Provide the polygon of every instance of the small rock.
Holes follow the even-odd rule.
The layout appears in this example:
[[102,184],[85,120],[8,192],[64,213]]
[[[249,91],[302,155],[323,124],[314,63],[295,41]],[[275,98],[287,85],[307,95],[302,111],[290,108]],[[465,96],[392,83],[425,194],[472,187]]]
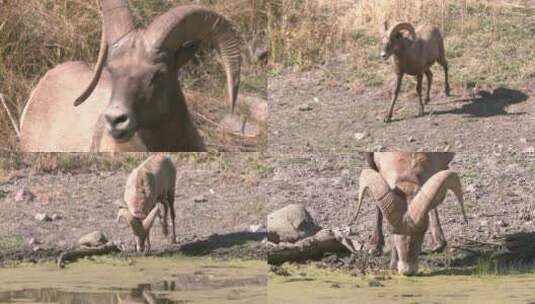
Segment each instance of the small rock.
[[38,239],[32,237],[29,241],[28,240],[29,245],[37,245],[41,243],[37,240]]
[[62,218],[61,216],[57,214],[53,214],[51,217],[52,220],[54,221],[62,219]]
[[266,227],[262,224],[257,224],[259,225],[250,225],[249,227],[249,231],[253,233],[264,232],[266,231]]
[[466,187],[465,192],[467,192],[472,193],[476,191],[476,189],[475,185],[471,184]]
[[298,110],[302,112],[312,111],[313,109],[311,105],[309,104],[303,104],[298,107]]
[[371,287],[383,287],[384,285],[378,281],[373,279],[372,279],[368,281],[368,286]]
[[39,246],[34,246],[33,249],[34,252],[40,251],[43,249]]
[[488,221],[486,220],[481,220],[480,223],[481,226],[488,226]]
[[95,231],[81,237],[78,242],[80,246],[93,247],[98,247],[107,243],[108,241],[105,235],[100,231]]
[[31,201],[35,198],[34,194],[24,187],[25,188],[20,189],[15,195],[15,202],[30,201]]
[[47,214],[43,213],[39,213],[35,215],[35,219],[41,222],[48,222],[52,220]]
[[504,228],[508,226],[508,224],[502,220],[499,220],[496,222],[498,226],[503,227],[504,227]]
[[340,284],[338,283],[332,283],[330,286],[330,288],[341,288]]
[[367,132],[358,132],[360,133],[355,133],[354,136],[355,140],[360,141],[366,138],[371,135]]
[[203,203],[208,201],[208,198],[204,195],[200,195],[198,196],[193,198],[193,202],[196,203]]
[[528,142],[527,138],[520,138],[520,142],[524,144],[527,144]]
[[415,142],[416,142],[416,140],[413,136],[409,136],[408,138],[408,142],[412,142],[410,143]]

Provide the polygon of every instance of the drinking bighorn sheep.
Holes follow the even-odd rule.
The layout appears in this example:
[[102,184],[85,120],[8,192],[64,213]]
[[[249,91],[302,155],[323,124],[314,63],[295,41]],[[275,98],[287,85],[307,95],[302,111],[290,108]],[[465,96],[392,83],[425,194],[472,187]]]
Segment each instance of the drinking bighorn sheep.
[[[172,228],[172,242],[176,243],[174,198],[175,191],[176,169],[172,161],[168,156],[162,155],[156,155],[150,157],[135,169],[132,171],[127,180],[123,201],[119,201],[120,208],[117,219],[125,218],[132,229],[136,240],[136,250],[140,252],[144,250],[147,254],[150,250],[150,230],[156,216],[160,217],[162,228],[164,235],[168,236],[168,225],[167,221],[168,213],[170,213]],[[163,215],[160,214],[158,203],[160,203],[163,210]],[[145,241],[147,245],[145,248]]]
[[[438,28],[428,25],[421,25],[415,30],[413,26],[409,23],[398,23],[389,28],[386,21],[382,42],[381,56],[384,60],[388,60],[392,56],[393,67],[396,75],[396,81],[394,95],[388,112],[383,121],[390,122],[393,114],[394,105],[398,98],[404,74],[416,76],[417,80],[417,90],[419,101],[419,116],[424,115],[424,104],[422,100],[422,88],[423,76],[425,73],[428,83],[425,104],[430,101],[430,92],[432,83],[433,75],[430,69],[433,64],[437,62],[443,67],[445,75],[445,95],[450,96],[450,88],[448,78],[448,63],[446,59],[444,43],[442,36]],[[403,36],[401,31],[407,31],[411,37]]]
[[216,12],[200,6],[179,6],[158,17],[145,29],[136,29],[126,0],[100,0],[103,25],[100,51],[94,73],[84,62],[67,62],[48,72],[39,82],[26,105],[21,118],[21,149],[25,151],[205,151],[205,145],[189,114],[183,93],[177,81],[177,73],[194,55],[201,45],[214,44],[220,53],[227,79],[230,102],[234,111],[239,88],[241,59],[240,47],[241,41],[231,22]]
[[[418,259],[425,234],[429,225],[429,213],[445,200],[447,190],[452,190],[460,204],[463,217],[466,223],[466,217],[463,202],[463,193],[460,179],[458,174],[446,168],[454,155],[450,153],[423,153],[401,152],[389,152],[387,153],[374,153],[368,156],[373,163],[372,168],[363,170],[359,180],[359,200],[356,218],[358,217],[365,193],[369,192],[375,201],[379,212],[382,216],[377,218],[377,226],[381,225],[383,215],[387,221],[387,228],[390,232],[391,258],[390,267],[405,275],[412,275],[418,272]],[[431,219],[434,238],[443,239],[443,235],[437,213]],[[382,236],[382,231],[377,232]]]

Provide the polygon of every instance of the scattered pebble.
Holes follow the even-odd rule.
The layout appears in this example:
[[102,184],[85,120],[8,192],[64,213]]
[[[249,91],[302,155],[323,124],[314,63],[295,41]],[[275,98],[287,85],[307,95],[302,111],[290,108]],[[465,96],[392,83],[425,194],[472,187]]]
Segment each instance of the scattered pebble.
[[249,227],[249,231],[253,233],[264,232],[266,231],[266,229],[265,225],[261,224],[257,224],[259,225],[250,225]]
[[62,219],[62,217],[58,214],[53,214],[51,217],[52,220],[54,221]]
[[35,219],[41,222],[47,222],[52,221],[52,217],[51,219],[47,214],[43,213],[39,213],[35,215]]
[[309,104],[303,104],[298,107],[298,110],[302,112],[312,111],[313,109],[311,105]]
[[22,201],[28,202],[32,201],[35,197],[33,193],[28,190],[28,189],[24,187],[25,188],[20,189],[15,195],[14,200],[15,198],[15,202],[24,202]]
[[41,243],[35,238],[33,236],[30,240],[29,238],[28,244],[29,242],[29,245],[37,245]]
[[409,141],[407,142],[412,142],[410,143],[415,142],[416,142],[416,140],[413,136],[409,136],[407,140]]
[[358,132],[360,133],[355,133],[354,136],[355,140],[360,141],[366,138],[371,135],[367,132]]
[[193,200],[194,203],[203,203],[208,201],[208,198],[204,195],[201,195],[194,197]]
[[368,282],[368,286],[371,287],[383,287],[384,285],[378,281],[373,279],[370,279]]

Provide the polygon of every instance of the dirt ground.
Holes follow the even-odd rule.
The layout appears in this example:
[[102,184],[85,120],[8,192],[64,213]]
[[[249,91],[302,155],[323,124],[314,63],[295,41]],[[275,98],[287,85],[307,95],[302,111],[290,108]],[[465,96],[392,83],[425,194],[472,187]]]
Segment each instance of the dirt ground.
[[[122,197],[129,170],[125,169],[103,172],[84,170],[80,172],[44,174],[33,175],[29,169],[23,169],[12,173],[5,183],[0,184],[0,206],[3,219],[0,223],[0,253],[0,259],[22,259],[52,255],[63,249],[74,247],[80,237],[95,230],[101,230],[110,240],[124,244],[129,252],[134,250],[133,234],[125,222],[116,223],[117,207],[112,201]],[[258,172],[255,166],[258,155],[228,154],[217,159],[205,163],[181,162],[177,166],[177,176],[175,200],[177,244],[173,245],[163,236],[160,224],[156,223],[151,232],[152,247],[156,253],[181,251],[186,254],[212,254],[222,256],[240,256],[256,258],[263,258],[261,242],[266,235],[258,225],[265,225],[266,205],[264,194],[256,189]],[[21,189],[27,189],[35,196],[32,200],[16,201],[15,197]],[[56,213],[60,218],[47,222],[41,222],[34,218],[38,213],[46,213],[50,218]],[[30,239],[35,239],[38,243],[30,245]],[[42,249],[34,253],[36,246]]]
[[[464,245],[470,240],[482,242],[491,242],[500,235],[518,232],[535,230],[535,203],[533,197],[535,186],[535,157],[517,153],[457,153],[450,167],[459,173],[465,190],[465,206],[469,223],[464,226],[459,207],[453,195],[449,194],[444,203],[438,208],[443,229],[450,248]],[[304,204],[320,226],[328,228],[348,226],[356,210],[356,202],[359,175],[362,169],[368,167],[361,154],[309,153],[291,155],[280,155],[271,158],[269,162],[274,169],[267,184],[270,210],[275,210],[293,203]],[[358,223],[351,228],[358,233],[358,239],[366,244],[374,229],[375,209],[372,199],[367,199],[359,217]],[[389,259],[385,254],[382,258],[372,260],[380,266],[386,266]],[[431,247],[428,235],[423,250],[428,252]],[[353,266],[360,261],[352,261]],[[334,264],[339,262],[334,258]]]
[[425,116],[417,118],[418,106],[414,77],[406,76],[403,83],[403,91],[396,104],[392,123],[387,124],[382,122],[390,104],[393,83],[378,87],[364,87],[351,83],[351,74],[356,72],[351,69],[350,56],[341,54],[323,65],[304,72],[285,70],[269,80],[268,88],[271,108],[270,129],[270,151],[282,151],[292,153],[319,151],[359,151],[398,150],[441,151],[446,149],[463,152],[494,151],[501,153],[507,151],[534,151],[535,137],[532,131],[535,127],[535,83],[531,82],[517,88],[499,87],[487,89],[452,87],[452,97],[446,97],[443,92],[443,74],[437,65],[433,70],[435,75],[430,104],[425,107]]

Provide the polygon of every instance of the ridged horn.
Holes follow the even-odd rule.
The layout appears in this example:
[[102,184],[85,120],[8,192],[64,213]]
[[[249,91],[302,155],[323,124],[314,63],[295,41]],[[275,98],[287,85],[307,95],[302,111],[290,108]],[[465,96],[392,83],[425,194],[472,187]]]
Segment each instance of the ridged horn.
[[411,37],[414,41],[416,39],[416,35],[414,27],[413,28],[412,24],[405,22],[400,22],[391,27],[388,33],[388,36],[392,39],[394,34],[400,31],[405,30],[409,32],[411,36]]
[[[239,88],[240,81],[241,59],[240,47],[242,42],[238,34],[235,30],[231,22],[216,12],[200,6],[189,5],[187,6],[180,6],[173,9],[155,19],[148,27],[144,33],[145,40],[156,49],[161,50],[175,51],[192,43],[203,42],[214,42],[221,56],[226,75],[230,102],[233,112],[236,104]],[[180,62],[184,64],[188,61],[185,60]]]
[[385,180],[378,172],[371,169],[364,169],[361,174],[359,180],[359,199],[357,213],[353,221],[357,219],[364,197],[367,192],[370,193],[383,214],[395,231],[405,230],[401,227],[403,215],[406,210],[406,203],[402,197],[390,188]]
[[463,201],[463,194],[461,182],[459,176],[454,172],[450,170],[443,170],[434,175],[423,185],[410,204],[407,214],[415,227],[419,227],[430,211],[438,206],[443,201],[447,191],[450,190],[454,193],[460,205],[464,221],[467,222]]
[[83,92],[74,102],[74,106],[78,106],[87,100],[96,87],[101,77],[107,59],[108,51],[108,46],[113,44],[135,29],[132,15],[128,7],[127,0],[98,0],[102,21],[103,22],[99,54],[92,79],[91,80]]
[[157,216],[160,214],[159,208],[156,206],[155,206],[148,215],[143,221],[143,228],[147,234],[149,232],[153,224],[156,217]]

